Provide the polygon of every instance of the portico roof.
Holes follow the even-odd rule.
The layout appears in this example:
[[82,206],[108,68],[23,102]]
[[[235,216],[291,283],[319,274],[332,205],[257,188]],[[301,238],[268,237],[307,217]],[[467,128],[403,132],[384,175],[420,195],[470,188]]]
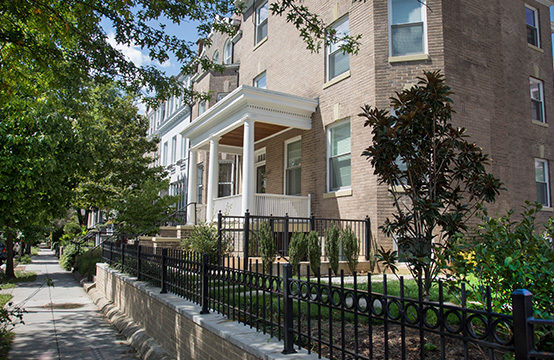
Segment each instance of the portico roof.
[[318,106],[318,100],[301,97],[285,93],[242,85],[222,99],[196,119],[183,130],[182,135],[190,140],[192,149],[198,149],[207,143],[210,138],[223,136],[228,133],[227,145],[239,145],[240,136],[239,129],[247,119],[252,120],[258,125],[256,132],[264,137],[287,128],[296,128],[306,130],[311,129],[311,116]]

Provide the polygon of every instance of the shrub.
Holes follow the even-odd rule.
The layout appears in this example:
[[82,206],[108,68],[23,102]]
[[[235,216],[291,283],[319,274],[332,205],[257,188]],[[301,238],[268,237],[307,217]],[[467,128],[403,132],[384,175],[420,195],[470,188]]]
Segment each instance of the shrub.
[[276,248],[274,239],[273,234],[270,227],[268,223],[264,222],[260,226],[256,236],[259,244],[261,257],[264,265],[266,269],[266,271],[270,271],[272,264],[275,260],[276,254]]
[[540,210],[540,205],[526,204],[518,222],[512,220],[513,210],[509,211],[505,216],[498,218],[489,218],[486,210],[481,214],[482,223],[478,228],[477,232],[473,237],[460,238],[453,248],[453,272],[459,279],[469,281],[479,290],[484,290],[486,286],[491,286],[493,308],[497,311],[509,312],[511,304],[511,294],[514,289],[525,288],[533,293],[534,308],[540,317],[554,317],[554,304],[552,300],[552,289],[554,289],[554,250],[550,241],[554,236],[554,219],[552,217],[541,232],[535,222],[536,213]]
[[96,272],[96,263],[101,262],[101,257],[102,251],[100,247],[93,249],[87,251],[82,254],[76,256],[75,261],[75,267],[78,272],[84,277],[90,280]]
[[[203,254],[207,254],[213,257],[218,256],[218,232],[215,225],[207,223],[203,223],[195,226],[189,238],[184,243],[184,248]],[[231,239],[226,236],[222,236],[222,247],[220,256],[227,254],[232,250],[232,246]]]
[[60,258],[60,265],[64,270],[69,271],[74,267],[75,263],[75,258],[80,252],[80,250],[76,245],[72,244],[67,245],[69,246],[64,247],[63,252],[63,253]]
[[329,265],[335,275],[338,275],[339,261],[340,244],[339,237],[340,232],[337,226],[333,223],[330,227],[325,230],[325,250],[327,257],[329,261]]
[[318,277],[320,273],[321,257],[321,241],[317,232],[311,230],[306,237],[306,241],[308,250],[308,257],[311,269],[313,273]]
[[31,256],[29,255],[25,255],[21,257],[18,262],[21,264],[28,264],[32,263]]
[[352,273],[355,271],[358,263],[359,249],[358,240],[350,227],[347,227],[341,231],[339,236],[343,251],[345,257],[349,268]]
[[292,235],[289,247],[289,261],[292,266],[293,275],[295,274],[300,263],[300,261],[304,260],[306,256],[307,248],[306,236],[304,233],[296,232]]

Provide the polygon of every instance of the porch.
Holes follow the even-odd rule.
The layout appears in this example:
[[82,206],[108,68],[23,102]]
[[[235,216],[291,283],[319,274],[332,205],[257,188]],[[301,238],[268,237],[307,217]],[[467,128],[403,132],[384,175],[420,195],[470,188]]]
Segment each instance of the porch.
[[[243,85],[229,94],[201,115],[185,128],[182,135],[190,140],[190,161],[188,181],[188,199],[198,199],[198,178],[197,167],[199,150],[207,152],[208,172],[205,203],[205,217],[198,218],[195,211],[188,211],[187,223],[193,223],[197,220],[214,221],[219,211],[226,215],[233,216],[243,215],[247,210],[251,215],[266,216],[273,215],[278,216],[307,217],[311,214],[310,194],[300,194],[299,187],[290,189],[285,186],[282,193],[265,194],[265,167],[260,167],[259,156],[254,150],[256,144],[292,129],[309,130],[312,124],[311,116],[317,107],[318,101],[297,96]],[[235,186],[231,186],[221,182],[221,173],[229,173],[228,168],[220,168],[219,154],[239,155],[240,161],[235,162],[230,172]],[[193,205],[196,209],[203,206]]]

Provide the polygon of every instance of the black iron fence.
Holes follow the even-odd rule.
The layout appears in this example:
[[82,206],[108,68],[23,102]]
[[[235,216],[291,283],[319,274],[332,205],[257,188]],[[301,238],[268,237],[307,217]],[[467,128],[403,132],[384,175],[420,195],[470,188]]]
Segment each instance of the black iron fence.
[[175,249],[156,249],[149,247],[105,242],[102,246],[103,260],[113,266],[161,288],[161,292],[171,292],[202,306],[202,313],[214,311],[284,341],[283,353],[291,354],[301,347],[322,357],[334,359],[505,359],[515,355],[516,360],[525,359],[554,358],[554,352],[539,352],[534,345],[537,326],[553,330],[554,321],[533,318],[532,294],[525,290],[515,290],[512,296],[512,315],[502,314],[492,311],[490,288],[486,290],[482,303],[470,302],[464,285],[454,288],[440,281],[426,297],[422,285],[403,278],[391,280],[385,275],[375,277],[370,275],[345,277],[343,272],[339,277],[324,276],[312,277],[308,268],[305,277],[300,277],[300,267],[294,276],[290,264],[274,269],[249,260],[245,268],[243,259],[236,257],[217,258]]
[[260,257],[260,252],[257,234],[263,223],[268,224],[275,242],[278,257],[288,258],[289,243],[293,233],[298,232],[307,233],[311,231],[316,231],[320,237],[324,237],[325,232],[330,226],[335,226],[340,230],[350,228],[358,240],[360,254],[369,260],[372,249],[371,223],[369,217],[362,220],[347,219],[320,218],[313,216],[307,218],[283,216],[254,216],[246,212],[244,216],[225,216],[219,211],[217,222],[219,241],[231,244],[235,254],[240,254],[243,260],[243,268],[247,267],[249,257]]

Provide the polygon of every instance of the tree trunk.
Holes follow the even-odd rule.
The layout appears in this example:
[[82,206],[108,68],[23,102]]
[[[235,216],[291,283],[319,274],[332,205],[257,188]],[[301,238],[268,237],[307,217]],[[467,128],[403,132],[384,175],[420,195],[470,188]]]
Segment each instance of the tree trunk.
[[7,234],[6,246],[7,250],[6,269],[5,275],[9,279],[15,278],[14,265],[13,241],[13,234],[9,228],[8,227]]

